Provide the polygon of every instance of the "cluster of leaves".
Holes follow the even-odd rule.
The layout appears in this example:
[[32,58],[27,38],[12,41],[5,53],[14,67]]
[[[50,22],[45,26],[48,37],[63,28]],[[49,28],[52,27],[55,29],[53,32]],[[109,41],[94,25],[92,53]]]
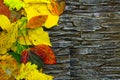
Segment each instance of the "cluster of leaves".
[[58,25],[59,16],[63,13],[65,6],[65,0],[0,0],[0,53],[1,51],[0,55],[6,55],[8,53],[14,57],[20,66],[21,63],[25,65],[30,62],[38,66],[37,69],[41,69],[44,63],[45,64],[54,64],[56,63],[56,59],[53,51],[51,48],[50,38],[49,37],[48,32],[45,31],[44,32],[43,27],[50,28],[56,25]]

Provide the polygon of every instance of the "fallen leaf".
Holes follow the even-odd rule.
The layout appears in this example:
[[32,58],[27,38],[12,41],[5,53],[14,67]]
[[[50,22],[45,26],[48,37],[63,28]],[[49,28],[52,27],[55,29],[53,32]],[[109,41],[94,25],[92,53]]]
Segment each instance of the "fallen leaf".
[[21,59],[21,63],[27,64],[25,63],[30,62],[33,64],[36,64],[37,65],[39,69],[41,69],[43,65],[43,62],[40,57],[33,52],[34,51],[29,50],[25,50],[22,52]]
[[40,27],[44,24],[47,19],[48,15],[38,15],[40,16],[35,16],[31,18],[27,24],[27,26],[25,27],[30,28],[35,28]]
[[39,28],[31,29],[27,30],[27,32],[26,36],[19,36],[18,39],[18,43],[24,45],[34,45],[43,44],[51,46],[50,39],[48,33],[48,32],[43,31],[43,28],[41,27]]
[[26,3],[50,3],[50,0],[22,0]]
[[55,64],[56,63],[56,59],[53,51],[48,45],[41,44],[30,48],[30,50],[40,57],[44,62],[46,64]]
[[6,17],[10,18],[10,12],[9,8],[5,5],[3,4],[3,0],[0,0],[0,14],[3,15],[8,16]]
[[0,33],[0,54],[5,54],[9,49],[10,51],[10,49],[15,41],[18,40],[16,38],[18,35],[18,27],[17,23],[10,23],[10,22],[7,16],[3,15],[0,15],[0,26],[2,31]]
[[21,62],[25,64],[28,62],[28,57],[29,59],[28,55],[29,56],[28,50],[23,50],[21,54]]
[[18,11],[24,6],[24,2],[21,0],[4,0],[4,4],[8,6],[10,10],[14,10],[14,8],[17,12]]
[[50,12],[54,15],[61,15],[63,12],[65,8],[66,2],[65,4],[66,0],[51,0],[51,4],[47,4],[47,6]]
[[47,28],[50,28],[58,24],[59,16],[57,15],[52,15],[48,9],[47,6],[47,4],[26,4],[24,8],[27,15],[28,22],[32,17],[42,15],[48,15],[47,19],[43,25],[44,26]]

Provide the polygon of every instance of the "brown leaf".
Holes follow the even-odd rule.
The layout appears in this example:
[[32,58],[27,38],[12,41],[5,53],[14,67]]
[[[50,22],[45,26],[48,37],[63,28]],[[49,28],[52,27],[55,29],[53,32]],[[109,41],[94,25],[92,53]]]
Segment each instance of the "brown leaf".
[[3,0],[0,0],[0,15],[4,15],[8,17],[9,19],[10,17],[10,11],[8,7],[3,4]]
[[65,8],[66,2],[66,0],[51,0],[51,4],[49,4],[47,5],[50,12],[54,15],[61,15],[63,12]]
[[27,26],[25,27],[30,28],[35,28],[40,27],[44,24],[47,19],[48,15],[40,15],[38,16],[32,17],[27,24]]

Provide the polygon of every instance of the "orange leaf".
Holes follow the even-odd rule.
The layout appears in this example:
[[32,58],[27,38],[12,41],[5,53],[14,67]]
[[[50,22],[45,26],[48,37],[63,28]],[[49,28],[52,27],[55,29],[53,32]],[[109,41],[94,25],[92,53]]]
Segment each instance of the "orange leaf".
[[48,4],[47,6],[50,12],[54,15],[61,15],[63,12],[65,8],[66,3],[65,5],[66,0],[51,0],[51,4]]
[[40,27],[44,24],[47,19],[48,15],[40,15],[38,16],[32,17],[27,24],[27,26],[25,27],[30,28],[35,28]]
[[53,51],[48,45],[39,44],[41,45],[34,46],[36,47],[31,47],[30,50],[34,52],[34,53],[40,57],[41,57],[41,58],[45,64],[55,64],[56,63],[56,59]]
[[8,7],[3,4],[3,0],[0,0],[0,14],[3,15],[8,16],[6,17],[10,18],[10,11]]

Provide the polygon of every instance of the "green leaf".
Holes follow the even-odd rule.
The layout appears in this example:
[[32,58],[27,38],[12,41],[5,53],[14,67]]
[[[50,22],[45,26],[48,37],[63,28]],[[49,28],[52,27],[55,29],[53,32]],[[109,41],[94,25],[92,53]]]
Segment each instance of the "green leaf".
[[22,45],[17,42],[16,43],[15,47],[16,45],[16,51],[14,51],[18,54],[21,54],[23,50],[24,50],[29,48],[30,47],[26,45]]
[[22,17],[18,22],[19,26],[18,31],[18,35],[21,36],[26,36],[27,35],[27,31],[28,29],[26,27],[27,22],[27,18],[26,17]]
[[12,10],[16,9],[18,11],[19,10],[25,5],[24,2],[23,2],[20,0],[4,0],[4,4],[8,6],[9,6],[10,10]]
[[20,54],[18,54],[12,51],[7,52],[11,55],[12,55],[12,58],[13,56],[20,65],[20,56],[21,58]]

